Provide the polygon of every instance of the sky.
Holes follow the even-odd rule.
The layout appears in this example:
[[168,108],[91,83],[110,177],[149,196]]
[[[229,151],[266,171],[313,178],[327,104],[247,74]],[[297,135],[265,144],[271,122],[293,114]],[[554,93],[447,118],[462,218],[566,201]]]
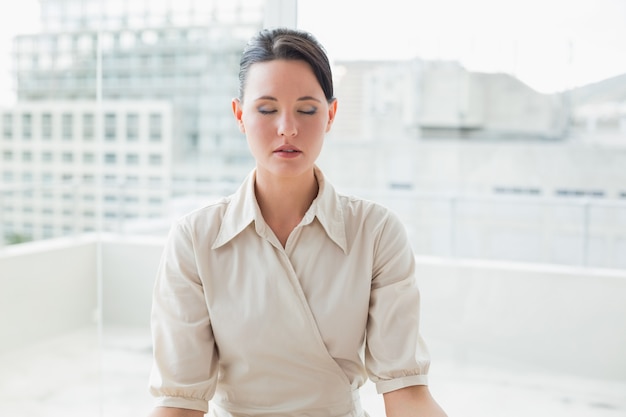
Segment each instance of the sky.
[[[602,80],[626,72],[626,0],[380,0],[299,0],[298,5],[298,26],[314,33],[325,46],[332,59],[409,59],[413,58],[455,60],[471,71],[511,73],[539,92],[549,93]],[[38,0],[21,0],[10,5],[5,1],[0,7],[0,104],[7,101],[11,92],[9,50],[11,37],[18,33],[31,33],[38,30]]]
[[5,0],[0,4],[0,105],[8,105],[13,99],[10,73],[11,67],[10,50],[12,37],[16,34],[23,33],[32,33],[36,31],[38,27],[39,15],[39,8],[37,0],[20,0],[16,2]]
[[378,58],[402,59],[414,57],[459,60],[468,70],[512,73],[538,91],[553,92],[615,76],[626,72],[626,0],[393,0],[371,1],[321,0],[301,0],[298,5],[299,26],[314,33],[336,59],[361,59]]

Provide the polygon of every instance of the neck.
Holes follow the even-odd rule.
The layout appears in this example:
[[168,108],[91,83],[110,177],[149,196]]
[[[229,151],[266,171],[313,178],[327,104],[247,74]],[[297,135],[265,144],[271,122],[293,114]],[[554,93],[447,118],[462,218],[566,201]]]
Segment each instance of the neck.
[[281,219],[284,221],[290,219],[300,221],[317,195],[318,191],[318,184],[312,169],[310,172],[298,177],[279,178],[271,177],[257,171],[255,186],[256,198],[262,213],[266,221],[270,222],[274,219]]
[[289,178],[277,178],[258,171],[255,184],[256,198],[264,220],[272,230],[283,247],[286,247],[288,238],[293,230],[301,221],[318,192],[318,185],[313,170],[301,176]]

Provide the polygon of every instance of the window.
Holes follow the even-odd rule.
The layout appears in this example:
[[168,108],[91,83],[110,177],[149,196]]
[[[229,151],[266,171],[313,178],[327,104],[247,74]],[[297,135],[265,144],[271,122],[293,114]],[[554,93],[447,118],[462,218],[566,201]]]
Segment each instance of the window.
[[138,154],[127,154],[126,157],[126,164],[129,165],[137,165],[139,162],[139,158]]
[[41,136],[43,140],[51,140],[52,136],[52,115],[49,113],[44,113],[43,115],[42,113],[41,124]]
[[32,137],[32,116],[30,113],[26,113],[22,115],[22,138],[25,140],[30,140]]
[[497,194],[523,195],[534,195],[536,196],[541,195],[541,191],[539,188],[531,187],[525,187],[521,186],[517,187],[497,186],[494,189],[494,193]]
[[605,192],[602,190],[596,190],[574,189],[557,189],[555,192],[556,195],[560,197],[574,197],[581,198],[586,197],[597,198],[601,198],[605,197]]
[[12,114],[5,113],[7,114],[3,114],[3,138],[6,139],[11,139],[13,136],[13,118]]
[[139,115],[132,113],[126,115],[126,139],[129,141],[137,141],[139,136]]
[[150,141],[157,142],[162,140],[162,118],[160,114],[152,113],[154,114],[150,114],[149,121],[149,133]]
[[64,152],[62,155],[62,161],[65,163],[69,163],[73,162],[73,154],[70,152]]
[[104,157],[105,164],[112,165],[112,164],[116,164],[117,160],[117,155],[113,153],[106,153]]
[[62,115],[62,136],[63,140],[71,140],[73,137],[73,115],[68,113]]
[[106,141],[114,141],[116,138],[116,115],[111,113],[105,114],[105,120],[104,133]]
[[24,151],[22,154],[22,161],[25,162],[32,162],[32,152],[28,151]]
[[82,35],[78,38],[77,47],[81,52],[88,52],[93,48],[94,40],[94,39],[91,34],[86,34]]
[[46,238],[52,238],[54,235],[54,229],[52,225],[51,225],[45,224],[47,225],[43,225],[42,232],[43,237]]
[[149,161],[150,165],[157,166],[162,165],[162,155],[158,154],[151,154],[149,157]]
[[3,150],[3,161],[7,161],[6,162],[14,160],[13,159],[13,153],[14,152],[5,150],[4,152]]
[[52,162],[53,158],[53,156],[52,152],[48,151],[44,151],[46,152],[43,152],[41,157],[42,161],[43,162],[48,163]]
[[87,152],[83,154],[83,163],[87,164],[91,164],[94,163],[95,158],[94,154],[90,152]]
[[124,49],[126,49],[130,48],[134,46],[136,41],[136,38],[134,34],[130,32],[125,32],[121,34],[119,41],[120,46]]
[[83,140],[90,141],[94,139],[95,126],[94,125],[94,115],[86,112],[83,116],[83,124],[82,128],[83,132]]

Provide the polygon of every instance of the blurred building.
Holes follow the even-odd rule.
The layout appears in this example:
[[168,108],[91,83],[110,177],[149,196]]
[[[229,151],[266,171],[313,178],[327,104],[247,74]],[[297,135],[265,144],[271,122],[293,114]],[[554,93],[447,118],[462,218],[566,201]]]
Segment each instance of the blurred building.
[[626,146],[626,74],[574,89],[569,94],[573,109],[572,120],[572,134],[576,139],[598,143]]
[[[19,105],[2,111],[0,123],[3,199],[0,214],[5,231],[35,238],[93,229],[93,210],[49,209],[53,201],[73,201],[68,193],[44,194],[35,187],[57,185],[90,188],[90,180],[100,181],[111,189],[96,195],[92,206],[101,208],[108,231],[135,219],[150,219],[187,211],[199,203],[188,195],[200,190],[204,197],[231,193],[254,164],[245,141],[233,120],[229,104],[238,89],[237,69],[242,47],[249,36],[267,22],[267,6],[281,1],[234,2],[182,0],[178,2],[75,0],[42,0],[42,33],[18,36],[14,42],[14,67]],[[339,112],[319,162],[339,188],[372,192],[405,191],[440,194],[626,199],[626,146],[625,82],[619,78],[550,96],[536,92],[510,75],[469,72],[456,62],[411,60],[395,61],[340,61],[334,63]],[[85,150],[82,124],[90,119],[103,146]],[[124,197],[124,193],[139,187],[160,187],[160,196]],[[107,129],[114,124],[121,133],[117,145],[107,144]],[[152,125],[159,125],[164,139],[158,146],[150,141]],[[141,139],[129,149],[127,135],[135,129]],[[64,132],[71,127],[77,140],[66,141]],[[141,168],[144,161],[162,161],[162,165],[151,165]],[[79,190],[76,200],[93,198]],[[72,218],[77,225],[73,230],[67,223]]]
[[456,62],[438,61],[404,60],[383,62],[346,61],[336,62],[337,84],[337,95],[341,102],[340,114],[334,127],[334,135],[340,138],[369,140],[376,138],[387,141],[391,138],[427,139],[566,140],[568,125],[568,109],[566,99],[558,94],[540,94],[509,74],[492,74],[469,72]]
[[172,105],[165,101],[103,101],[78,101],[24,101],[9,109],[1,109],[0,130],[0,149],[2,184],[0,199],[0,230],[7,240],[34,240],[93,231],[103,227],[107,230],[118,230],[133,219],[159,219],[167,216],[171,185],[173,139],[172,134]]
[[166,2],[79,0],[41,0],[41,33],[18,35],[13,42],[13,67],[18,105],[1,110],[0,130],[1,180],[1,234],[8,240],[37,239],[94,230],[101,214],[104,230],[115,230],[135,219],[167,218],[170,200],[178,193],[173,185],[200,182],[206,186],[230,184],[239,180],[252,164],[245,140],[233,120],[229,102],[238,92],[238,68],[241,51],[247,40],[263,23],[263,0],[226,2],[215,0]]
[[544,94],[535,91],[511,75],[469,72],[457,63],[405,60],[384,62],[366,61],[344,61],[336,63],[336,95],[339,101],[338,114],[320,162],[338,185],[344,188],[410,190],[429,193],[563,197],[626,199],[626,136],[626,80],[623,76],[562,93]]
[[165,2],[80,0],[41,0],[42,33],[17,36],[14,40],[14,67],[18,101],[77,100],[96,100],[100,89],[102,100],[166,100],[172,103],[173,113],[172,134],[176,141],[173,158],[177,164],[188,164],[190,160],[201,159],[209,172],[212,166],[235,163],[246,155],[245,141],[232,121],[230,101],[238,92],[237,71],[242,48],[249,37],[262,26],[263,10],[261,1],[194,1]]

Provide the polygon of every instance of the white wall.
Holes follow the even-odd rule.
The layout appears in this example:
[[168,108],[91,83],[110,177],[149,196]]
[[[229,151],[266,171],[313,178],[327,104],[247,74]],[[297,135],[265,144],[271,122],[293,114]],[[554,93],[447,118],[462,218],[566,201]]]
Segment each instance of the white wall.
[[438,258],[418,258],[417,272],[422,291],[424,334],[447,348],[460,361],[482,361],[513,364],[531,369],[543,369],[588,377],[626,379],[626,271],[590,269],[475,261],[451,261]]
[[34,342],[47,339],[93,322],[97,300],[96,263],[96,243],[91,239],[61,239],[53,241],[44,241],[19,245],[5,249],[0,256],[0,352],[24,346]]
[[[97,244],[94,238],[63,238],[16,245],[5,248],[0,253],[0,352],[6,351],[47,339],[84,326],[97,324],[98,303]],[[106,238],[102,239],[102,314],[104,326],[148,327],[152,287],[163,244],[154,239]]]
[[139,326],[148,327],[150,322],[151,294],[163,246],[161,239],[150,239],[115,238],[104,240],[102,254],[103,258],[103,316],[105,325]]

